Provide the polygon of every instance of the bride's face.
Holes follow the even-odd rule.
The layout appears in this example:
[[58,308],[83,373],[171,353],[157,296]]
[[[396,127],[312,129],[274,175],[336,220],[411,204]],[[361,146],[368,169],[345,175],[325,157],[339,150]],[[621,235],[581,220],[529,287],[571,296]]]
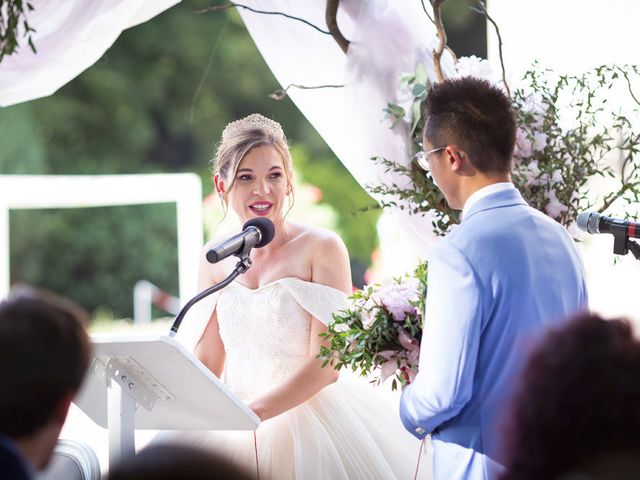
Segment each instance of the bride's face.
[[228,194],[231,207],[243,223],[252,218],[259,217],[267,217],[274,222],[281,222],[284,216],[287,193],[290,188],[284,167],[283,159],[276,149],[270,146],[260,146],[249,151],[242,160],[236,172],[233,187]]

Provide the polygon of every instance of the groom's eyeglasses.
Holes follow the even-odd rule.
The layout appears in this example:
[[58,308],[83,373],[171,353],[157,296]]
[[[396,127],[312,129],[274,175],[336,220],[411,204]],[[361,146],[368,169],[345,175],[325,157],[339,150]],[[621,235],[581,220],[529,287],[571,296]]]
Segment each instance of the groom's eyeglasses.
[[415,159],[421,168],[426,171],[430,170],[429,162],[428,164],[429,155],[438,151],[445,149],[448,146],[444,146],[436,148],[426,151],[421,150],[415,155]]

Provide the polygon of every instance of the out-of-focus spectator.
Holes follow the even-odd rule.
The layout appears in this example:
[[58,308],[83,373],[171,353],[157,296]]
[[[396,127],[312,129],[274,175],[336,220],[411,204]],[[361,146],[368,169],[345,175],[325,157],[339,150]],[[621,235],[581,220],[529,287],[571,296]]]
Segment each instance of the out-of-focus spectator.
[[145,448],[134,457],[124,461],[109,472],[108,480],[214,480],[218,479],[241,480],[246,480],[254,478],[247,472],[227,459],[212,452],[198,448],[181,445],[157,444]]
[[78,306],[53,294],[27,287],[21,287],[12,291],[8,298],[0,303],[0,478],[18,480],[32,478],[35,471],[45,467],[55,446],[72,400],[81,385],[91,357],[90,343],[85,327],[87,316]]
[[630,324],[626,319],[605,320],[596,315],[585,314],[574,319],[562,328],[550,331],[532,353],[522,379],[522,383],[506,423],[507,453],[506,472],[501,480],[565,479],[640,479],[640,342],[634,338]]

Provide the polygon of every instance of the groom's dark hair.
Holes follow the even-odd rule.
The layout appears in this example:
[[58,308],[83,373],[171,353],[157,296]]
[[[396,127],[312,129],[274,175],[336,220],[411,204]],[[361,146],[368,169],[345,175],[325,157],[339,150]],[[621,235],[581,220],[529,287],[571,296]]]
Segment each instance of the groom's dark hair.
[[515,142],[516,124],[511,101],[501,89],[484,80],[473,77],[462,77],[435,84],[430,88],[425,103],[425,114],[426,122],[423,134],[435,148],[447,145],[456,145],[464,151],[475,168],[484,173],[505,173],[510,171]]

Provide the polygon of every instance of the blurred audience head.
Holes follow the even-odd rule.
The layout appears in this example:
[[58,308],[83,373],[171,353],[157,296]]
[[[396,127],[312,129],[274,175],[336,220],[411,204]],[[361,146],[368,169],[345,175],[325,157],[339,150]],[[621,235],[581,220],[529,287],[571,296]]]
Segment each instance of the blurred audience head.
[[0,434],[10,438],[15,441],[24,456],[35,468],[40,469],[46,465],[66,417],[69,406],[83,379],[91,358],[90,342],[85,327],[87,316],[78,306],[53,294],[27,287],[20,287],[13,290],[5,301],[0,302],[0,383],[2,390],[0,397]]
[[249,474],[229,460],[210,451],[183,445],[160,444],[150,446],[142,450],[134,457],[124,461],[109,472],[107,480],[214,480],[219,479],[242,480],[254,478]]
[[524,371],[521,384],[507,422],[505,449],[506,456],[504,480],[553,479],[612,479],[639,478],[640,466],[640,342],[634,338],[629,322],[624,319],[606,320],[596,315],[583,314],[562,327],[549,332],[533,352]]

